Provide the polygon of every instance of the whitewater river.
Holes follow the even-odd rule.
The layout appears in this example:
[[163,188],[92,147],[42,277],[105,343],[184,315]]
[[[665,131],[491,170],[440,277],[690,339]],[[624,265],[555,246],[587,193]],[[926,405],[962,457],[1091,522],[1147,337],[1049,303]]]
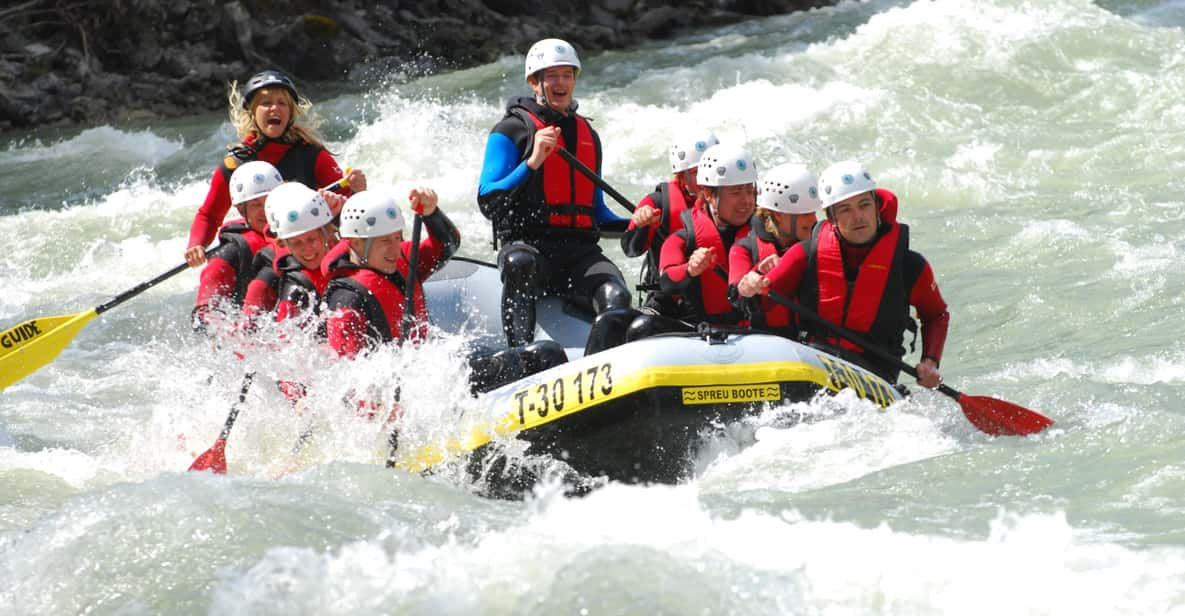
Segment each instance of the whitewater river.
[[[382,431],[334,400],[352,386],[391,387],[400,374],[415,439],[444,433],[468,402],[461,379],[464,339],[442,338],[420,349],[381,353],[352,369],[328,368],[323,350],[296,342],[279,355],[269,344],[214,346],[187,330],[198,273],[186,272],[90,323],[56,361],[0,393],[0,614],[1026,614],[1185,613],[1185,344],[1182,340],[1185,239],[1185,2],[946,1],[857,3],[702,32],[636,50],[585,56],[577,97],[605,142],[605,177],[629,197],[639,199],[666,175],[666,143],[685,126],[710,126],[725,140],[747,142],[763,168],[794,159],[819,168],[855,156],[897,195],[915,247],[932,262],[953,317],[943,365],[946,382],[963,391],[1008,399],[1052,417],[1057,425],[1035,438],[991,438],[974,429],[951,400],[925,391],[883,413],[849,395],[771,411],[710,441],[691,481],[677,486],[609,486],[580,499],[550,481],[520,501],[491,500],[450,472],[428,478],[385,470]],[[19,135],[0,145],[0,327],[41,316],[84,311],[180,262],[190,224],[231,129],[222,116],[179,123]],[[519,56],[492,64],[342,97],[312,95],[338,161],[366,169],[371,187],[433,186],[465,236],[461,255],[490,259],[489,229],[474,202],[484,140],[508,96],[525,93]],[[273,387],[253,387],[228,446],[228,476],[184,472],[195,456],[214,443],[247,368],[301,376],[316,393],[315,437],[297,460],[288,455],[309,416],[296,417]],[[787,429],[777,421],[791,409],[819,420]],[[606,247],[632,278],[638,269],[609,241]]]

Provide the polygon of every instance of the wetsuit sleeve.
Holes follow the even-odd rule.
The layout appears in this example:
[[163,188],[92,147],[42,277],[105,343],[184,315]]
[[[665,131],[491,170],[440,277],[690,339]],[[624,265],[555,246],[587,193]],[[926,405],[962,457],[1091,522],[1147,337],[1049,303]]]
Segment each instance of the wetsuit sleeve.
[[910,304],[914,306],[921,322],[922,338],[922,358],[930,358],[940,365],[948,330],[950,317],[947,305],[941,294],[929,263],[918,255],[922,262],[921,272],[911,289]]
[[461,234],[455,225],[447,215],[438,208],[429,216],[423,218],[424,224],[428,231],[429,238],[437,240],[441,247],[438,266],[453,256],[459,248],[461,241]]
[[191,228],[187,247],[202,246],[207,246],[213,241],[220,226],[231,206],[229,189],[220,167],[214,171],[205,200],[195,216]]
[[[595,212],[594,217],[598,226],[614,224],[619,225],[618,229],[624,228],[629,219],[618,216],[613,211],[609,209],[605,202],[603,190],[597,185],[594,194],[594,204]],[[597,175],[603,178],[602,167],[602,155],[601,142],[598,134],[593,130],[593,136],[595,144],[598,164],[596,171]]]
[[330,347],[342,357],[354,358],[367,347],[367,324],[361,305],[361,300],[356,293],[347,289],[334,289],[327,300],[329,315],[326,321],[327,340]]
[[[314,164],[314,175],[317,185],[311,188],[317,189],[328,185],[341,179],[344,175],[342,168],[330,153],[323,148],[319,153]],[[346,187],[339,191],[343,196],[350,196],[354,193],[350,188]]]
[[[426,279],[437,269],[442,266],[455,251],[460,240],[459,233],[453,224],[441,210],[437,209],[432,215],[423,218],[425,226],[428,230],[427,237],[421,240],[417,261],[416,273],[417,280],[421,282]],[[410,263],[410,254],[412,242],[408,240],[403,243],[401,249],[404,259]]]
[[792,300],[796,298],[807,263],[807,257],[801,241],[790,247],[780,260],[778,265],[765,276],[771,282],[767,290],[772,290]]
[[274,271],[270,268],[265,268],[249,283],[245,294],[243,308],[244,314],[251,320],[261,314],[270,312],[275,309],[278,297],[278,279]]
[[495,126],[487,140],[478,189],[478,203],[482,213],[487,219],[496,220],[511,214],[507,209],[511,206],[510,193],[527,182],[533,172],[527,167],[522,148],[531,146],[525,143],[527,131],[520,121],[514,118],[506,118]]
[[228,297],[232,294],[235,287],[236,272],[232,263],[238,261],[238,245],[230,242],[226,247],[220,250],[217,255],[209,258],[199,277],[199,285],[195,305],[199,307],[205,307],[217,298]]
[[[631,220],[621,239],[621,246],[625,255],[629,257],[636,257],[644,255],[649,248],[658,229],[658,224],[648,226],[644,229],[637,228]],[[648,206],[658,209],[656,198],[657,191],[645,197],[637,204],[636,209]]]
[[742,242],[738,240],[734,242],[729,251],[729,262],[728,266],[729,276],[729,283],[730,289],[736,286],[744,275],[753,270],[756,266],[756,256],[751,253],[747,242]]
[[663,292],[673,294],[685,294],[693,278],[687,274],[688,261],[685,254],[686,246],[687,230],[681,230],[667,238],[662,247],[659,263],[661,272],[660,279],[660,287]]
[[276,321],[281,322],[294,317],[298,316],[300,312],[300,308],[296,302],[289,298],[285,298],[276,304]]

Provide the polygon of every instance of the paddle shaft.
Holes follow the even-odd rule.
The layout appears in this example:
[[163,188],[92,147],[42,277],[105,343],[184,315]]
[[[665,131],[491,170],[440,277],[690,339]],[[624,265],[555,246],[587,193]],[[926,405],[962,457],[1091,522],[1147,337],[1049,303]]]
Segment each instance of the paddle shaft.
[[239,394],[237,402],[233,404],[223,428],[217,440],[226,441],[228,438],[239,413],[241,406],[245,403],[247,394],[253,382],[255,376],[255,372],[247,372],[244,377]]
[[570,165],[583,174],[590,180],[613,198],[632,214],[635,210],[635,206],[628,199],[609,184],[595,172],[580,161],[570,152],[561,147],[557,149],[558,154],[566,160]]
[[[868,353],[884,361],[889,362],[916,379],[918,375],[915,367],[911,366],[882,348],[871,343],[858,334],[829,321],[807,308],[774,291],[768,290],[768,296],[792,311],[804,317],[821,325],[831,333],[839,337],[844,338],[860,346]],[[937,390],[959,402],[962,393],[944,384],[939,384]]]
[[422,225],[422,218],[421,214],[415,214],[413,224],[410,253],[408,260],[408,275],[406,279],[407,287],[405,291],[406,300],[401,322],[401,328],[400,345],[409,336],[414,323],[414,302]]
[[[413,223],[411,246],[408,262],[408,275],[406,279],[406,302],[401,321],[401,329],[399,342],[400,346],[407,340],[415,326],[415,306],[414,301],[416,284],[418,277],[417,273],[422,225],[422,218],[421,214],[416,214]],[[398,445],[398,427],[394,426],[390,434],[388,440],[390,447],[386,463],[387,468],[395,468]]]
[[[147,290],[176,275],[189,267],[187,263],[182,263],[169,270],[118,295],[107,302],[95,307],[96,314],[101,314],[133,298]],[[207,259],[221,250],[225,243],[217,247],[206,252]]]

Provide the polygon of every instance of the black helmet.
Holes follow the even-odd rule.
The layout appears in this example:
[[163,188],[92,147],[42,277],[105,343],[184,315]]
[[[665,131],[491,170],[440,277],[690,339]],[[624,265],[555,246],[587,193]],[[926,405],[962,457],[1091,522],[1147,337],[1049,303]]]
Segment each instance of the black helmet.
[[278,86],[287,89],[293,97],[294,101],[299,100],[298,93],[294,84],[290,77],[279,71],[275,70],[265,70],[251,77],[247,82],[243,95],[243,108],[250,111],[250,102],[254,95],[260,90],[265,88]]

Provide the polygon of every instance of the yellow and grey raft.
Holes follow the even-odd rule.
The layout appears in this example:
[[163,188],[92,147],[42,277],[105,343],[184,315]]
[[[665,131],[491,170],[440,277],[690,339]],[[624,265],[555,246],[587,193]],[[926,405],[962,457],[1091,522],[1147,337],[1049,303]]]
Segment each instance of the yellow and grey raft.
[[[479,395],[479,402],[495,420],[484,426],[468,428],[445,445],[400,450],[396,466],[411,471],[424,471],[459,456],[470,456],[473,466],[487,463],[498,437],[511,436],[529,443],[528,454],[549,454],[581,475],[627,482],[677,482],[687,477],[704,429],[737,420],[772,405],[808,400],[821,390],[851,389],[859,396],[885,408],[904,395],[879,376],[818,349],[771,334],[752,332],[655,336],[583,357],[591,317],[551,297],[539,301],[536,339],[552,339],[564,346],[570,361]],[[433,324],[447,331],[465,331],[494,345],[502,339],[500,308],[501,283],[494,265],[462,258],[453,260],[424,285]]]

